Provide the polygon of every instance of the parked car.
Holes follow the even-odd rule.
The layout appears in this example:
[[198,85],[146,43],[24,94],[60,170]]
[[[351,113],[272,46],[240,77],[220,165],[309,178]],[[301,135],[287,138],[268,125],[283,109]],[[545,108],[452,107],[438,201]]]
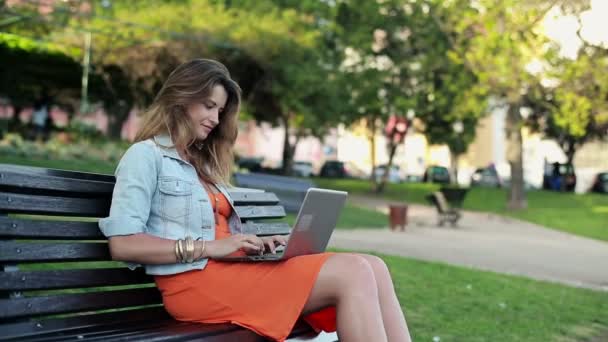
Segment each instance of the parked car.
[[264,158],[262,157],[239,157],[238,160],[236,164],[237,164],[238,168],[247,170],[251,172],[261,172],[262,170],[262,165]]
[[313,171],[313,166],[311,162],[305,161],[294,161],[293,168],[292,168],[294,176],[305,177],[309,177],[312,175]]
[[448,170],[446,167],[438,166],[431,166],[426,169],[423,178],[423,182],[430,182],[435,183],[450,184],[450,175]]
[[351,177],[351,176],[344,162],[336,160],[327,160],[323,165],[318,176],[326,178],[347,178]]
[[543,189],[547,190],[562,191],[574,191],[576,184],[576,176],[574,168],[572,164],[555,162],[550,164],[545,165],[543,177]]
[[608,194],[608,171],[606,172],[602,172],[596,175],[596,176],[591,189],[594,192]]
[[[388,180],[389,182],[394,183],[399,183],[403,180],[399,166],[395,165],[392,165],[389,171]],[[384,175],[387,166],[388,165],[384,164],[378,166],[374,168],[374,176],[378,182],[379,181],[380,181]]]
[[489,167],[484,168],[479,168],[475,171],[471,177],[471,186],[494,187],[501,187],[501,181],[497,172],[495,168]]

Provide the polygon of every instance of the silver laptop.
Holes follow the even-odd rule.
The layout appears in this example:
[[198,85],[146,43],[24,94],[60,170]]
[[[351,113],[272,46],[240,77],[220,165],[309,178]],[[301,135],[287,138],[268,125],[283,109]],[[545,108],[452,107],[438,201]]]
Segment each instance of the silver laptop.
[[223,261],[281,261],[295,256],[320,253],[324,252],[329,241],[347,197],[347,192],[326,189],[314,188],[309,188],[306,194],[302,205],[297,216],[294,227],[292,229],[286,246],[278,246],[274,254],[269,252],[262,255],[230,256],[217,259]]

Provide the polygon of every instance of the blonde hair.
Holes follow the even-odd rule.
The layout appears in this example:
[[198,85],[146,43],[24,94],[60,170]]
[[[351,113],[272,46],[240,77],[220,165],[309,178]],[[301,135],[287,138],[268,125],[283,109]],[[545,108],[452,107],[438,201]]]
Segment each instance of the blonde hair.
[[[239,111],[241,99],[241,90],[237,83],[231,79],[229,72],[225,66],[219,62],[208,59],[195,59],[180,65],[169,75],[150,107],[145,111],[142,124],[135,138],[135,142],[146,140],[160,134],[168,134],[171,138],[176,149],[184,154],[190,163],[194,166],[199,177],[208,182],[228,184],[233,164],[233,148],[237,135],[237,116]],[[198,102],[210,96],[213,88],[217,85],[222,85],[228,96],[226,105],[219,118],[219,124],[212,130],[204,141],[200,150],[194,146],[197,138],[195,129],[187,112],[188,105]]]

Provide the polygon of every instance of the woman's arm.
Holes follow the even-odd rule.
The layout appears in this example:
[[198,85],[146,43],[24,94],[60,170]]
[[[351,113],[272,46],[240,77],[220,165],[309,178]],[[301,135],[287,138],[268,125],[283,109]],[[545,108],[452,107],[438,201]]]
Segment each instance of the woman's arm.
[[109,238],[109,248],[113,260],[133,262],[143,264],[170,264],[178,262],[175,253],[175,240],[165,239],[144,233],[138,233],[131,235],[113,236]]
[[[111,255],[113,260],[134,262],[142,264],[168,264],[180,262],[175,253],[175,240],[165,239],[144,233],[132,234],[134,235],[114,236],[109,238],[109,246]],[[242,249],[250,253],[263,251],[264,247],[264,241],[255,235],[250,235],[238,234],[220,240],[206,241],[204,242],[199,240],[195,241],[194,256],[195,260],[206,258],[219,258],[230,254]],[[274,250],[274,245],[272,240],[266,243],[273,245],[272,250]]]

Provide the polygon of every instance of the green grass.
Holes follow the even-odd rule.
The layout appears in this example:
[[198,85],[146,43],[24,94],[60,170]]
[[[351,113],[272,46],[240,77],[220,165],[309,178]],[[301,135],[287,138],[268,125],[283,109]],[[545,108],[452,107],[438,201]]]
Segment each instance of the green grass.
[[[342,211],[337,223],[336,228],[341,229],[371,228],[383,228],[388,226],[388,215],[379,212],[358,207],[347,204]],[[289,224],[294,225],[296,214],[287,214],[286,220]]]
[[[506,208],[507,189],[474,188],[469,191],[463,205],[465,209],[486,212],[491,212],[524,220],[542,225],[551,228],[582,236],[608,241],[608,196],[597,194],[584,194],[562,193],[543,191],[528,191],[528,209],[517,211],[511,211]],[[418,183],[403,183],[401,184],[388,184],[382,197],[390,200],[426,204],[424,197],[439,188],[439,185]],[[377,196],[371,193],[371,187],[369,181],[359,180],[338,180],[318,178],[314,180],[318,186],[348,191],[353,193]]]
[[426,262],[391,256],[381,256],[386,262],[391,272],[399,299],[407,318],[414,341],[432,341],[434,336],[439,336],[441,341],[585,341],[594,334],[607,333],[608,325],[608,293],[575,288],[518,277],[510,276],[435,263]]

